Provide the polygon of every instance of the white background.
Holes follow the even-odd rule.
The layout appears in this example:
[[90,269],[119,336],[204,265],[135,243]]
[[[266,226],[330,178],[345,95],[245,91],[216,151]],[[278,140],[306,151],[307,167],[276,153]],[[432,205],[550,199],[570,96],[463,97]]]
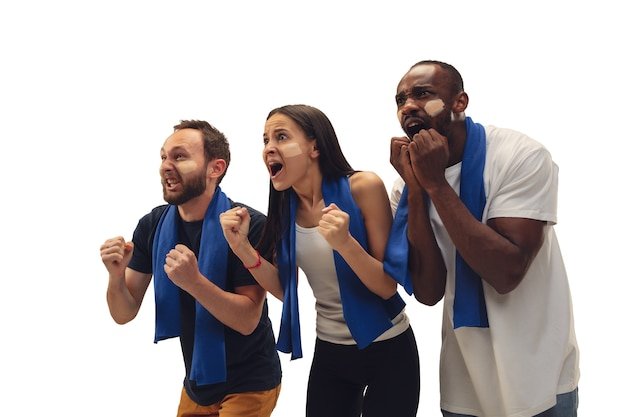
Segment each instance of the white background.
[[[264,119],[272,107],[303,102],[322,109],[334,124],[345,154],[356,169],[377,171],[389,188],[396,176],[388,161],[388,139],[401,133],[395,114],[394,94],[398,80],[415,61],[434,58],[454,64],[463,75],[470,102],[467,114],[479,122],[517,129],[546,144],[560,168],[559,237],[570,278],[581,357],[580,416],[612,414],[622,395],[624,374],[622,337],[617,326],[622,320],[624,273],[623,161],[624,143],[624,24],[617,2],[601,0],[581,2],[423,1],[346,2],[206,1],[60,1],[3,2],[0,6],[0,122],[2,186],[2,214],[0,218],[0,347],[0,415],[129,416],[170,416],[175,414],[184,373],[177,340],[153,344],[152,286],[136,320],[120,327],[110,319],[105,300],[107,275],[99,257],[99,246],[106,238],[121,234],[130,239],[138,218],[162,202],[158,173],[160,146],[180,119],[200,118],[210,121],[230,138],[234,160],[222,187],[231,197],[266,211],[268,179],[260,158]],[[438,358],[441,305],[428,308],[406,297],[420,352],[422,392],[418,416],[438,416]],[[283,389],[274,416],[302,416],[314,331],[314,313],[306,285],[301,285],[305,358],[294,362],[282,353]],[[270,311],[276,327],[279,321],[280,304],[271,298]]]

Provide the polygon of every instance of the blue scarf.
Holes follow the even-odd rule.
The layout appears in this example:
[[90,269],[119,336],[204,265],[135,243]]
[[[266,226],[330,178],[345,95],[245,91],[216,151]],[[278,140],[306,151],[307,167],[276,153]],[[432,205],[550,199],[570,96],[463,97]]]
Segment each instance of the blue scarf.
[[[153,248],[153,262],[154,288],[156,304],[156,320],[155,343],[161,340],[181,336],[180,289],[169,278],[164,270],[166,254],[179,243],[178,232],[180,220],[177,207],[170,204],[161,217],[155,233]],[[193,354],[189,379],[200,385],[205,385],[226,381],[226,370],[224,332],[224,326],[196,301],[195,327]],[[199,270],[205,277],[221,288],[225,289],[227,270],[228,245],[221,231],[219,220],[219,214],[229,209],[231,204],[226,195],[217,187],[203,221],[201,242],[198,257]]]
[[405,186],[398,204],[385,251],[383,266],[384,271],[390,276],[394,278],[399,284],[403,286],[408,295],[413,295],[413,290],[412,281],[410,273],[408,269],[409,251],[408,234],[408,193]]
[[[466,140],[462,162],[460,190],[460,198],[475,218],[481,221],[486,200],[485,196],[483,175],[486,151],[486,137],[484,127],[467,117],[465,121],[466,131]],[[453,308],[454,322],[454,328],[465,327],[489,327],[482,283],[481,279],[467,264],[457,250],[455,261],[456,268],[455,283],[455,295]],[[408,269],[408,257],[409,251],[407,233],[408,215],[407,191],[405,187],[402,193],[395,216],[385,255],[384,267],[385,271],[402,285],[410,296],[413,292],[411,278]]]
[[[352,336],[355,340],[359,349],[365,348],[379,336],[392,326],[391,319],[401,312],[405,304],[398,293],[386,301],[369,290],[352,270],[343,258],[334,250],[333,253],[344,317]],[[292,359],[302,358],[302,353],[297,294],[297,271],[295,245],[295,222],[297,203],[297,195],[289,189],[290,216],[287,229],[277,249],[278,266],[281,283],[284,290],[283,310],[277,346],[280,351],[292,354]],[[348,178],[342,177],[336,180],[323,180],[322,191],[325,204],[335,203],[339,208],[350,215],[349,232],[367,251],[367,237],[362,215],[352,196]]]

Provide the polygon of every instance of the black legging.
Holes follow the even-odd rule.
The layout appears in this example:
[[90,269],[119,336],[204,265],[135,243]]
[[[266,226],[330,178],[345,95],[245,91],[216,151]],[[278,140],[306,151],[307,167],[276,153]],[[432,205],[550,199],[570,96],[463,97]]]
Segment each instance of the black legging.
[[353,345],[339,345],[317,339],[309,377],[306,412],[306,417],[413,417],[417,414],[420,386],[418,352],[412,328],[391,339],[374,343],[362,350]]

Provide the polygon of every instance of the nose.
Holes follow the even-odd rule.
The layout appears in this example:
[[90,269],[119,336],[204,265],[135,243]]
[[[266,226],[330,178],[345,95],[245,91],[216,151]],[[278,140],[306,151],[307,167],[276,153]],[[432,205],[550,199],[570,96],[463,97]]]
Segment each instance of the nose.
[[418,100],[416,100],[412,97],[408,97],[404,102],[402,105],[398,106],[398,112],[403,115],[408,115],[413,114],[418,111],[421,107],[419,104]]
[[163,158],[161,163],[160,166],[160,172],[163,173],[170,171],[173,169],[173,165],[172,161],[168,158]]
[[264,145],[263,151],[263,155],[265,155],[272,154],[276,152],[276,145],[275,141],[272,140],[268,140]]

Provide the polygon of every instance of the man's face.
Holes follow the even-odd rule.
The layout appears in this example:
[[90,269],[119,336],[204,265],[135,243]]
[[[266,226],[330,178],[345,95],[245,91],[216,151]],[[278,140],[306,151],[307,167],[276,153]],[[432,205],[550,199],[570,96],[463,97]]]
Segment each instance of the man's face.
[[452,115],[451,107],[450,87],[445,72],[437,65],[426,64],[413,67],[401,80],[397,89],[396,99],[398,120],[407,136],[411,138],[421,130],[433,128],[443,135],[447,135]]
[[207,183],[207,164],[205,160],[201,131],[193,129],[181,129],[172,134],[165,142],[161,150],[161,160],[160,173],[164,200],[170,204],[181,205],[205,192]]

